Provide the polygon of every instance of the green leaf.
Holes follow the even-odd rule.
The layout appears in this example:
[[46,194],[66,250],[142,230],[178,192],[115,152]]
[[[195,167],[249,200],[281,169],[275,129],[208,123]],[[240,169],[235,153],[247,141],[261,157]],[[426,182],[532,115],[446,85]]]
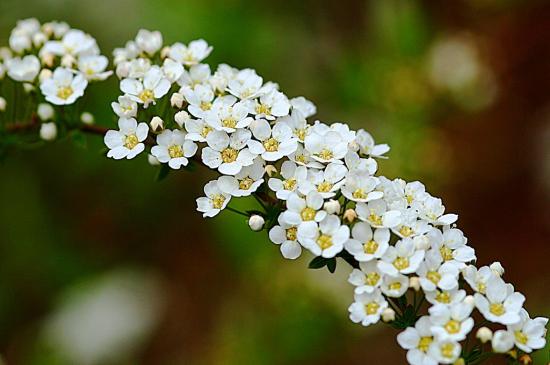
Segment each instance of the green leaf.
[[333,274],[336,268],[336,258],[323,258],[325,257],[317,256],[319,257],[315,257],[309,264],[308,267],[311,269],[319,269],[324,267],[327,266],[327,269]]
[[333,258],[328,261],[326,266],[329,271],[329,272],[334,273],[336,269],[337,262],[336,259]]
[[156,181],[158,182],[163,180],[167,177],[171,170],[171,168],[166,164],[162,164],[159,169],[158,173],[156,177]]

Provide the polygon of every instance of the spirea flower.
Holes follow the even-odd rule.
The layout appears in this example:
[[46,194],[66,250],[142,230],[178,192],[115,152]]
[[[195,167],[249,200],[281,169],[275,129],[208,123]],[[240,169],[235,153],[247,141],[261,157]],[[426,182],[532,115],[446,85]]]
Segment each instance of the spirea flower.
[[226,193],[225,193],[220,189],[217,181],[210,181],[205,185],[204,190],[206,197],[201,197],[196,200],[197,204],[197,210],[203,213],[203,217],[213,217],[226,207],[229,202],[232,196]]
[[188,158],[194,156],[198,148],[195,143],[185,138],[185,133],[179,130],[165,130],[156,137],[157,145],[152,147],[151,154],[157,158],[160,163],[168,163],[169,166],[174,169],[178,169],[182,166],[186,166],[188,163]]
[[62,105],[73,104],[77,99],[83,95],[88,83],[82,74],[74,74],[69,69],[63,68],[57,68],[54,72],[52,77],[44,81],[40,86],[42,92],[46,98],[46,100],[55,105]]
[[109,150],[107,157],[115,159],[132,159],[144,150],[145,147],[143,143],[147,137],[149,129],[146,123],[139,123],[133,118],[120,118],[118,123],[119,129],[118,131],[112,130],[108,131],[103,139]]

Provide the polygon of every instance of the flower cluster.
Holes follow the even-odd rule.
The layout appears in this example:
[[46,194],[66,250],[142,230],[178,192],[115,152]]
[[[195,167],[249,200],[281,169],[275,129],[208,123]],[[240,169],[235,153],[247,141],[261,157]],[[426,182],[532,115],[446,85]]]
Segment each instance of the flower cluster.
[[13,81],[23,83],[26,90],[30,91],[38,87],[47,102],[56,105],[67,105],[72,104],[83,95],[89,82],[106,79],[112,72],[107,71],[108,61],[107,57],[101,55],[95,39],[81,30],[73,29],[67,24],[63,22],[51,22],[42,24],[34,18],[19,21],[11,33],[9,39],[9,47],[0,48],[0,80],[6,74]]

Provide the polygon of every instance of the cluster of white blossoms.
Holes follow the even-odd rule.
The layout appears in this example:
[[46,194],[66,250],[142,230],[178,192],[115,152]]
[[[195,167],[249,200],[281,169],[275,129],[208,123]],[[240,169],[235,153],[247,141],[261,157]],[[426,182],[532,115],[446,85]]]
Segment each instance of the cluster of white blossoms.
[[30,91],[38,87],[46,101],[55,105],[67,105],[72,104],[83,95],[89,82],[103,80],[110,76],[112,72],[106,70],[108,66],[108,58],[102,55],[94,38],[80,30],[71,28],[66,22],[50,22],[42,24],[36,19],[31,18],[19,21],[9,36],[9,47],[0,48],[0,80],[6,74],[12,80],[23,83],[26,91]]
[[[140,30],[135,39],[113,52],[121,94],[111,106],[118,119],[118,130],[108,130],[103,139],[109,149],[107,156],[114,159],[132,159],[147,149],[149,162],[154,165],[162,164],[165,171],[185,168],[192,160],[218,172],[220,176],[204,185],[204,196],[197,199],[197,209],[206,217],[212,217],[227,209],[247,216],[250,228],[255,231],[266,230],[271,241],[279,246],[283,257],[296,260],[305,249],[314,256],[311,267],[325,267],[334,272],[338,257],[353,266],[349,281],[354,287],[354,300],[349,309],[350,320],[365,327],[383,320],[402,330],[396,340],[407,352],[408,363],[415,365],[478,363],[486,353],[516,357],[544,347],[548,318],[531,318],[523,306],[525,297],[502,279],[504,271],[498,262],[476,269],[476,255],[462,231],[456,227],[457,215],[446,213],[441,199],[431,196],[422,183],[376,176],[378,161],[390,150],[386,144],[377,144],[366,130],[352,131],[346,123],[308,122],[316,112],[315,104],[302,97],[290,98],[280,91],[278,84],[266,81],[252,69],[237,69],[223,63],[213,70],[203,61],[213,50],[203,39],[165,46],[159,31]],[[18,23],[10,38],[10,48],[1,51],[0,75],[5,68],[10,78],[33,85],[37,77],[46,100],[54,104],[70,104],[83,93],[88,81],[105,79],[108,60],[100,55],[95,40],[81,31],[71,29],[64,23],[47,23],[41,26],[36,20],[30,19]],[[241,212],[229,206],[232,198],[254,196],[261,207],[258,211]],[[473,333],[480,340],[468,348],[466,338]],[[486,321],[475,325],[474,308]],[[488,329],[488,322],[501,328]],[[490,341],[489,351],[482,346]]]

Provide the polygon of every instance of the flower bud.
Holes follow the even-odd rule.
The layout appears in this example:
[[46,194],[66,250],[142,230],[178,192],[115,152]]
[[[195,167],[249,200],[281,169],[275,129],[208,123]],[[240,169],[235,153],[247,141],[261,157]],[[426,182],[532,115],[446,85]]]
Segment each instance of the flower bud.
[[492,340],[492,347],[494,352],[499,353],[505,353],[509,351],[513,348],[515,340],[514,336],[512,333],[505,330],[499,330],[494,333]]
[[125,61],[118,63],[116,69],[116,74],[118,78],[124,78],[128,77],[130,70],[130,63],[126,61]]
[[518,359],[520,364],[525,365],[529,365],[533,364],[533,361],[530,355],[526,354],[524,354]]
[[464,303],[466,303],[468,305],[473,307],[475,305],[475,301],[473,296],[471,295],[469,295],[464,298]]
[[160,54],[161,59],[166,59],[164,58],[168,57],[168,55],[170,51],[170,47],[168,46],[166,46],[161,49]]
[[34,34],[32,38],[32,41],[35,47],[37,47],[37,48],[41,46],[47,41],[47,36],[43,33],[39,32],[35,34]]
[[277,174],[277,168],[273,165],[266,165],[264,171],[265,169],[266,174],[270,177],[275,176],[273,175]]
[[33,84],[27,83],[23,83],[23,89],[27,94],[33,91],[34,89],[35,91],[35,86]]
[[54,140],[57,136],[57,127],[55,123],[54,122],[50,122],[48,123],[43,123],[41,126],[40,131],[39,133],[41,138],[46,141],[50,141]]
[[40,120],[45,121],[47,121],[53,119],[54,113],[54,111],[53,106],[47,103],[40,103],[38,106],[37,110],[37,114]]
[[8,48],[10,47],[0,47],[0,59],[5,61],[6,60],[11,59],[13,55],[11,49]]
[[490,266],[490,268],[495,275],[500,277],[501,276],[504,274],[504,269],[500,262],[496,261],[498,262],[493,262]]
[[414,241],[415,247],[419,250],[428,250],[430,246],[430,242],[428,237],[424,235],[420,235],[413,238],[413,243]]
[[7,103],[5,98],[1,97],[0,98],[0,112],[4,112],[6,109]]
[[52,67],[54,63],[55,59],[55,57],[53,54],[49,53],[45,53],[41,55],[40,54],[41,61],[44,65],[48,67]]
[[390,308],[387,308],[383,310],[381,316],[383,321],[387,323],[395,320],[395,312],[394,310]]
[[175,114],[174,118],[179,127],[182,128],[186,121],[188,121],[190,118],[189,114],[185,111],[182,110]]
[[62,57],[61,61],[61,65],[64,67],[68,68],[72,68],[73,64],[77,61],[76,60],[73,55],[67,54],[66,54]]
[[350,208],[345,211],[343,216],[344,220],[350,223],[352,223],[357,218],[357,214],[354,209],[352,209]]
[[329,214],[335,214],[339,212],[340,210],[340,204],[338,200],[336,200],[332,199],[324,203],[324,210]]
[[150,154],[148,154],[148,163],[152,166],[156,166],[160,165],[160,161],[154,156]]
[[250,228],[254,231],[260,231],[263,227],[265,223],[265,221],[263,217],[259,215],[252,215],[249,219],[248,224]]
[[418,292],[420,289],[420,279],[417,277],[411,277],[409,280],[409,287],[413,289],[414,291]]
[[164,128],[164,122],[160,117],[156,116],[154,117],[153,117],[150,123],[150,126],[153,132],[158,132],[163,130]]
[[487,327],[480,327],[476,333],[476,338],[477,338],[481,341],[479,342],[485,343],[492,340],[493,334],[491,330]]
[[83,112],[81,115],[81,122],[87,125],[90,125],[94,123],[95,119],[93,115],[91,113],[87,112]]
[[39,75],[39,79],[40,83],[41,83],[50,78],[53,76],[53,72],[50,70],[45,68],[43,69],[42,69]]
[[182,94],[175,92],[177,93],[173,93],[170,99],[171,106],[177,108],[181,108],[183,104],[184,99]]

